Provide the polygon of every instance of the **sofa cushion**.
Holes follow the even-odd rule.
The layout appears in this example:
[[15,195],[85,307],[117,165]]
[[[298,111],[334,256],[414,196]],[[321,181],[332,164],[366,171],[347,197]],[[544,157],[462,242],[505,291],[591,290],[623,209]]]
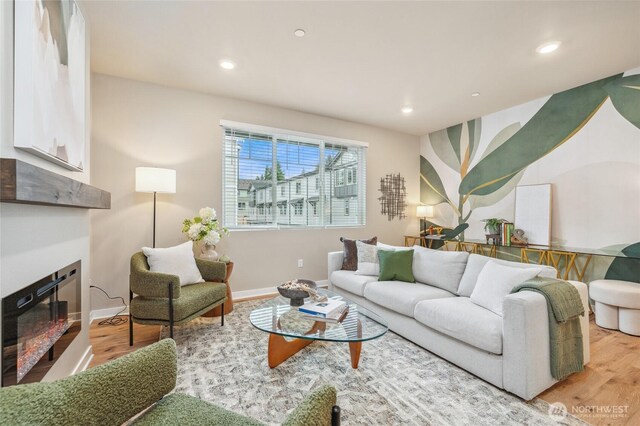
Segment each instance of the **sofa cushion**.
[[462,276],[464,272],[469,254],[466,252],[453,252],[430,249],[418,246],[414,246],[413,273],[416,281],[440,288],[456,294]]
[[494,313],[475,304],[468,297],[455,297],[451,298],[432,300],[425,300],[418,303],[415,308],[414,317],[417,321],[439,332],[475,347],[498,355],[502,354],[502,318]]
[[484,256],[476,254],[471,254],[468,259],[466,267],[462,276],[458,290],[458,295],[468,297],[470,297],[475,287],[478,276],[487,262],[492,261],[502,265],[510,266],[516,268],[540,268],[542,269],[538,276],[552,278],[557,278],[557,271],[552,267],[544,265],[540,265],[515,262]]
[[417,303],[423,300],[452,297],[456,297],[451,293],[441,289],[423,284],[402,282],[403,281],[375,281],[367,284],[364,291],[364,297],[369,300],[379,305],[409,317],[413,317],[414,309]]
[[395,280],[413,283],[415,279],[412,272],[413,250],[405,251],[393,251],[379,250],[378,253],[380,268],[379,281],[386,281]]
[[412,247],[402,246],[395,246],[382,243],[378,242],[376,245],[380,250],[397,251],[406,251],[414,249]]
[[374,276],[358,275],[353,271],[340,270],[332,272],[330,279],[332,284],[342,289],[359,296],[364,296],[365,287],[368,283],[377,281],[377,277]]
[[510,294],[514,287],[527,281],[535,277],[541,272],[541,268],[516,268],[500,264],[490,261],[484,267],[478,276],[477,283],[470,297],[472,302],[489,310],[501,316],[503,315],[503,302],[505,297]]

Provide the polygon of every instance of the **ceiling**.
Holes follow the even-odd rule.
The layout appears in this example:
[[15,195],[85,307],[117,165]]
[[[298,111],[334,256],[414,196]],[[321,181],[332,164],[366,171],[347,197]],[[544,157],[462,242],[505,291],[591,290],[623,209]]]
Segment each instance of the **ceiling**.
[[[91,29],[92,68],[95,72],[262,103],[363,123],[420,135],[619,72],[640,66],[640,2],[611,1],[589,2],[281,2],[83,1]],[[535,47],[551,39],[563,42],[559,50],[545,56],[535,53]],[[232,71],[219,68],[221,59],[230,59],[238,66]],[[296,28],[306,29],[306,36],[300,39],[292,34]],[[400,109],[409,104],[415,112],[404,116]],[[480,92],[481,96],[471,97],[471,92]]]

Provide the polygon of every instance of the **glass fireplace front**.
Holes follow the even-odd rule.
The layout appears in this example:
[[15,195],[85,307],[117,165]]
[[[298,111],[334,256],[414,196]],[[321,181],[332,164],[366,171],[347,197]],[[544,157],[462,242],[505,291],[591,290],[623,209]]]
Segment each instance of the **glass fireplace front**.
[[78,261],[3,299],[2,371],[2,386],[40,381],[55,362],[81,330],[81,262]]

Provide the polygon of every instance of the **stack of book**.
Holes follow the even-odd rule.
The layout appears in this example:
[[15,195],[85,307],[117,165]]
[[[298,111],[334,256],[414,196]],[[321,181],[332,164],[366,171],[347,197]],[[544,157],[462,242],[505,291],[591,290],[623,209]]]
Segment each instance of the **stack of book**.
[[343,301],[331,299],[325,302],[317,302],[311,301],[298,308],[300,312],[304,314],[307,317],[312,318],[317,321],[330,322],[338,322],[343,320],[348,311],[348,307],[347,303]]
[[506,246],[510,246],[511,244],[511,237],[513,233],[514,228],[514,224],[509,222],[503,222],[501,225],[501,245]]

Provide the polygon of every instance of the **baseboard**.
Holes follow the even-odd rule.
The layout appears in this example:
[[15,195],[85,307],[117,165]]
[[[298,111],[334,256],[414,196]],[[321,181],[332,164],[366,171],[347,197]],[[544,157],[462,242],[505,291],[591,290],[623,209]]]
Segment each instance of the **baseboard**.
[[[274,295],[278,293],[277,289],[274,285],[274,287],[269,287],[257,289],[238,291],[231,292],[234,302],[249,299],[262,297],[267,296]],[[317,286],[323,288],[328,288],[329,280],[321,280],[316,282]]]
[[[117,307],[109,308],[94,310],[90,311],[90,325],[95,319],[100,319],[109,318],[119,313],[124,308],[121,306]],[[128,315],[128,307],[120,314],[124,315]]]
[[72,376],[78,373],[86,370],[90,364],[90,363],[93,358],[92,346],[90,345],[89,345],[82,357],[75,367],[72,372]]

